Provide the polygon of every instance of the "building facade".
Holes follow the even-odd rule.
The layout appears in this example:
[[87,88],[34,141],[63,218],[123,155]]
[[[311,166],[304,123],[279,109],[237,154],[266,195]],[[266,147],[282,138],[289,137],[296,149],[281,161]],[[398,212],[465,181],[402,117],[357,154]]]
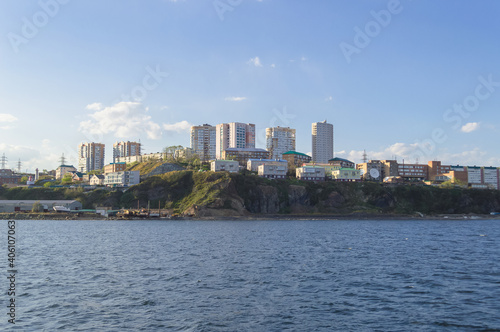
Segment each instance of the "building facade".
[[296,147],[296,130],[288,127],[281,127],[279,126],[277,127],[266,128],[266,148],[269,152],[271,159],[282,159],[283,153],[290,151],[294,151]]
[[223,152],[229,148],[244,149],[251,149],[255,148],[255,124],[249,124],[234,122],[232,123],[228,123],[218,124],[216,127],[216,159],[225,159],[223,156]]
[[126,187],[134,185],[139,184],[140,180],[140,171],[123,171],[121,172],[116,172],[104,174],[104,178],[103,185],[111,187]]
[[75,167],[71,165],[60,165],[56,170],[56,174],[55,176],[56,180],[59,180],[63,178],[66,173],[71,172],[75,172],[77,171]]
[[124,141],[120,141],[122,142],[117,142],[113,144],[113,162],[117,162],[117,158],[121,157],[140,156],[141,154],[141,143],[136,142]]
[[336,181],[344,181],[351,182],[360,181],[361,179],[360,170],[353,168],[339,168],[339,169],[332,171],[332,179]]
[[105,155],[105,145],[101,143],[96,143],[92,142],[90,143],[81,143],[78,147],[78,159],[79,157],[78,170],[79,172],[86,173],[93,170],[100,170],[104,167]]
[[333,158],[334,145],[333,130],[333,125],[326,122],[326,120],[322,122],[317,122],[312,124],[312,161],[319,163],[326,163]]
[[258,175],[269,179],[285,179],[286,177],[287,172],[288,168],[286,163],[283,165],[282,163],[281,165],[277,164],[263,164],[258,166]]
[[303,165],[304,163],[308,163],[312,161],[312,157],[306,154],[294,151],[289,151],[284,153],[283,154],[283,160],[287,160],[289,164],[289,166],[294,166],[299,167]]
[[119,172],[124,171],[126,168],[126,163],[124,162],[115,162],[104,166],[103,171],[104,174],[108,173]]
[[190,146],[199,157],[201,162],[206,162],[212,160],[216,158],[216,127],[208,124],[204,124],[200,126],[191,126],[191,133]]
[[239,171],[239,164],[237,161],[231,160],[225,160],[217,159],[219,160],[215,160],[211,161],[211,171],[216,172],[227,171],[233,173],[235,173]]
[[355,163],[346,159],[336,157],[329,160],[328,159],[328,164],[340,167],[341,168],[355,168]]
[[8,169],[0,169],[0,185],[17,185],[22,177],[18,174],[15,174],[12,170]]
[[267,150],[256,148],[227,148],[222,153],[222,159],[227,160],[234,160],[238,161],[241,166],[246,167],[249,159],[269,159],[269,153]]
[[260,165],[265,165],[265,164],[269,165],[284,166],[288,169],[288,162],[285,160],[265,159],[249,159],[246,166],[248,171],[253,171],[257,172]]
[[313,166],[302,166],[304,167],[300,167],[296,168],[296,178],[300,180],[307,181],[325,181],[325,170],[323,167]]

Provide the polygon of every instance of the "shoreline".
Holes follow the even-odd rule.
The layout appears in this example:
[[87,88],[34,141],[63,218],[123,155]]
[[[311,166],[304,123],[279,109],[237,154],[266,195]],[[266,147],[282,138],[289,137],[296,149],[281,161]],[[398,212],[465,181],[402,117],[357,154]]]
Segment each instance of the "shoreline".
[[0,220],[72,220],[76,221],[83,220],[100,220],[104,221],[111,220],[162,220],[167,221],[174,220],[195,221],[193,220],[206,221],[244,221],[301,220],[305,221],[328,220],[491,220],[500,219],[500,215],[480,214],[440,214],[434,215],[412,214],[386,214],[364,213],[338,214],[267,214],[224,216],[207,216],[203,217],[183,216],[168,218],[160,218],[156,217],[150,218],[131,218],[107,217],[96,214],[83,213],[81,216],[74,213],[19,213],[0,213]]

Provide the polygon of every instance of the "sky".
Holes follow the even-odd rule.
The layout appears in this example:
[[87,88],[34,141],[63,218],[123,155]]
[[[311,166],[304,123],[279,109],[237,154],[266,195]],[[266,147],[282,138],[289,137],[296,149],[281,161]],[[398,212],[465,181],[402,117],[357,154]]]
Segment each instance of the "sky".
[[49,0],[31,1],[5,0],[0,2],[0,152],[8,158],[7,168],[17,169],[18,159],[22,164],[21,171],[58,168],[63,152],[67,163],[77,165],[76,148],[82,142],[106,143],[106,163],[112,162],[112,143],[124,140],[141,141],[144,153],[158,152],[171,145],[190,146],[190,126],[234,122],[255,123],[257,132],[256,147],[265,148],[265,128],[275,126],[293,127],[297,130],[297,152],[311,153],[311,123],[326,120],[334,125],[334,155],[360,163],[365,150],[369,159],[396,159],[410,163],[440,160],[445,164],[500,166],[500,154],[496,145],[500,130],[499,1],[403,0],[315,1],[307,0]]

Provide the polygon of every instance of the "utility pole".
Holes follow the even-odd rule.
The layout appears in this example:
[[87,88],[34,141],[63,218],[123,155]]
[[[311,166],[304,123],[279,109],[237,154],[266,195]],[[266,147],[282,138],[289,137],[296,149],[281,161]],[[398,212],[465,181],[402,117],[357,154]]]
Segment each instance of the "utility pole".
[[63,152],[62,155],[60,159],[59,158],[61,165],[65,165],[66,161],[66,157],[65,159],[64,154]]
[[1,165],[3,170],[4,169],[6,168],[7,157],[5,157],[5,153],[3,153],[2,157],[0,159]]

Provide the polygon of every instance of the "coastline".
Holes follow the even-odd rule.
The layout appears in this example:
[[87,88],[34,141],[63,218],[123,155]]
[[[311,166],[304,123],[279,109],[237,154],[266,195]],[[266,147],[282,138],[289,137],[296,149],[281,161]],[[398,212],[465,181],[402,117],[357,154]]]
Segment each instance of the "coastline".
[[258,214],[246,215],[198,217],[188,216],[182,216],[170,218],[160,218],[156,217],[148,218],[131,218],[109,217],[102,216],[98,214],[88,213],[79,214],[71,213],[0,213],[0,220],[71,220],[75,221],[84,220],[100,220],[104,221],[109,220],[162,220],[166,221],[175,220],[226,221],[258,221],[281,220],[305,220],[303,221],[328,220],[489,220],[500,219],[500,215],[480,214],[442,214],[434,215],[412,214],[386,214],[364,213],[338,214]]

